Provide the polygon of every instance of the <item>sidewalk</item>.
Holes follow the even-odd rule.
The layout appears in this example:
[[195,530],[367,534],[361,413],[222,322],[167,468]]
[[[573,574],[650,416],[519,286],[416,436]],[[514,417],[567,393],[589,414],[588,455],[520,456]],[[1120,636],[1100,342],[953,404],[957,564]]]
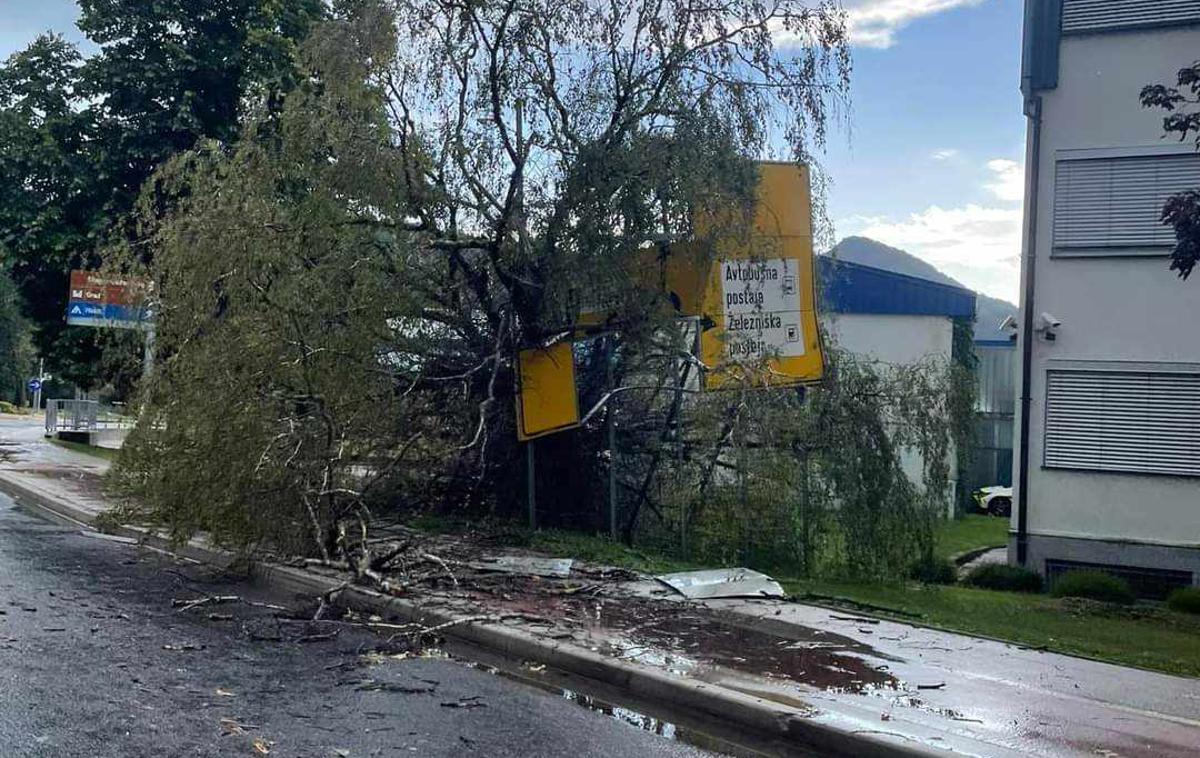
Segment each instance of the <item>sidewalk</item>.
[[[664,702],[704,719],[725,721],[772,739],[825,754],[862,755],[913,754],[1132,756],[1194,756],[1200,743],[1200,681],[1131,669],[794,603],[765,600],[686,601],[650,578],[577,562],[567,578],[496,571],[481,564],[485,558],[522,552],[395,529],[396,545],[406,545],[405,571],[391,573],[392,597],[364,589],[347,589],[342,601],[377,614],[430,625],[449,624],[443,634],[517,661],[532,661],[596,680],[646,700]],[[105,462],[54,447],[16,423],[0,420],[0,488],[30,503],[88,523],[107,506],[98,487]],[[267,565],[258,573],[278,588],[315,595],[338,586],[346,576],[332,570]]]

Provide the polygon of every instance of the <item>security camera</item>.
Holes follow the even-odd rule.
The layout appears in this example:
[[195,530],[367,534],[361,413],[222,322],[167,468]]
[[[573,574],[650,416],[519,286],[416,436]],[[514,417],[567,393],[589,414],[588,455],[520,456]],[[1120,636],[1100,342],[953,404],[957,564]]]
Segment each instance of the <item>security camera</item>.
[[1009,314],[999,325],[999,329],[1002,331],[1011,330],[1015,331],[1018,327],[1018,320],[1013,316]]
[[1040,315],[1040,329],[1043,331],[1047,331],[1059,328],[1062,324],[1061,320],[1051,314],[1043,311]]

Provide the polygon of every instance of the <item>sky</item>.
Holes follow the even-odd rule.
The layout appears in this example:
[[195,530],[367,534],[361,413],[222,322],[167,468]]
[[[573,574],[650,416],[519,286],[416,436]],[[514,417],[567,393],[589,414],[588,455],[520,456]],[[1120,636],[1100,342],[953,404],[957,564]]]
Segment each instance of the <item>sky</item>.
[[[837,236],[862,235],[908,251],[979,292],[1017,302],[1025,129],[1018,87],[1022,9],[1021,0],[841,0],[849,19],[854,61],[850,112],[832,131],[822,163],[832,183],[827,206]],[[48,28],[79,41],[74,23],[79,11],[72,0],[0,0],[0,59],[21,48]]]

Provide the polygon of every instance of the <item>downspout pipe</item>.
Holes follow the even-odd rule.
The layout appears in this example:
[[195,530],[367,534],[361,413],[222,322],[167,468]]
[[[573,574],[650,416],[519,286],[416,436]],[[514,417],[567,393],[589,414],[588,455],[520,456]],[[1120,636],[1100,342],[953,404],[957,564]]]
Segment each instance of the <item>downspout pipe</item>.
[[1021,331],[1021,378],[1020,410],[1021,426],[1019,439],[1016,541],[1016,558],[1019,565],[1026,566],[1028,550],[1029,459],[1032,394],[1032,360],[1036,286],[1037,238],[1041,153],[1042,97],[1035,95],[1026,97],[1024,111],[1030,125],[1030,147],[1027,171],[1027,200],[1022,274],[1023,300]]

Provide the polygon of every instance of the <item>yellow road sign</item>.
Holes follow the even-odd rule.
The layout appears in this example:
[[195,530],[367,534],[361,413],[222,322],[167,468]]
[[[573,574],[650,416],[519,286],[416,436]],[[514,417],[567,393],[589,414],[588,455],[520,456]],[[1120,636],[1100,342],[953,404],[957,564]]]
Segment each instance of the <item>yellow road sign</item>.
[[702,314],[708,327],[701,337],[701,360],[712,369],[705,380],[708,390],[736,386],[783,386],[818,381],[824,374],[824,360],[818,325],[811,222],[811,201],[808,168],[791,163],[762,163],[753,224],[748,237],[723,240],[710,270]]
[[518,354],[519,391],[517,397],[518,437],[522,442],[578,426],[580,421],[572,345],[568,342],[561,342],[548,348],[524,350]]

